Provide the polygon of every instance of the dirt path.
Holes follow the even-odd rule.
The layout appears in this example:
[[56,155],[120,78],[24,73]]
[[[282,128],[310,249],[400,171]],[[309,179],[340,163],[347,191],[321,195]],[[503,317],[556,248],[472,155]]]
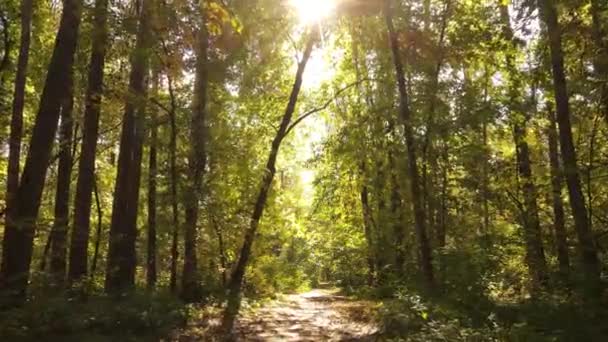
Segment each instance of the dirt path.
[[337,290],[314,290],[307,293],[288,296],[262,308],[243,313],[237,323],[237,335],[241,341],[375,341],[378,330],[377,325],[373,323],[374,303],[361,301],[354,301],[339,295]]

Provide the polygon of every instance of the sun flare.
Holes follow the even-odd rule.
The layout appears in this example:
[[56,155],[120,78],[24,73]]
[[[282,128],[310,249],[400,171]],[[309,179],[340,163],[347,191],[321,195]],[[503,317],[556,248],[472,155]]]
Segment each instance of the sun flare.
[[297,12],[300,21],[305,24],[315,23],[320,21],[320,20],[329,16],[334,10],[336,6],[335,0],[290,0],[290,2]]

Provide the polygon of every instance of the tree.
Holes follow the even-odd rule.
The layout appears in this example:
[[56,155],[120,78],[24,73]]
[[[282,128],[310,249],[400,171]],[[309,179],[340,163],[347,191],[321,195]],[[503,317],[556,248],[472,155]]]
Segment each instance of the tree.
[[553,0],[539,0],[538,4],[541,15],[546,27],[546,32],[550,47],[554,94],[556,106],[556,120],[558,124],[561,152],[565,177],[568,189],[570,204],[575,223],[575,227],[578,238],[578,246],[585,277],[593,289],[599,285],[599,261],[588,219],[584,196],[582,192],[576,154],[573,139],[570,117],[570,108],[567,84],[564,68],[564,59],[561,30],[558,20],[558,14]]
[[62,104],[59,146],[59,160],[55,201],[54,220],[52,229],[49,238],[51,242],[51,254],[50,271],[56,285],[62,285],[65,279],[66,271],[67,238],[69,219],[69,206],[72,166],[73,118],[72,114],[73,108],[73,74],[71,74],[67,83],[68,93]]
[[198,235],[197,228],[202,187],[207,158],[206,151],[207,130],[206,125],[206,113],[208,78],[208,52],[207,13],[204,9],[206,5],[204,0],[200,0],[199,5],[202,11],[200,15],[202,22],[197,33],[196,46],[197,55],[196,59],[194,97],[192,111],[190,134],[191,147],[189,159],[189,165],[191,177],[187,192],[185,207],[185,234],[184,265],[182,277],[182,297],[187,300],[196,300],[199,283],[197,253],[197,243]]
[[[14,215],[14,203],[19,185],[19,175],[20,165],[21,145],[23,126],[23,113],[25,97],[25,87],[26,85],[31,35],[31,24],[33,12],[33,0],[21,0],[21,29],[19,55],[17,65],[13,97],[11,122],[10,126],[9,149],[9,157],[7,175],[6,206],[6,214],[5,227],[9,226]],[[4,256],[2,259],[2,270],[6,267],[5,262],[7,261]],[[6,52],[4,59],[11,57]],[[7,246],[3,244],[3,250],[6,250]],[[9,243],[5,238],[2,243]],[[5,34],[9,28],[4,27]]]
[[78,174],[74,204],[73,227],[71,237],[69,272],[68,277],[70,282],[76,282],[86,275],[88,266],[88,248],[90,229],[90,219],[93,187],[95,182],[95,164],[99,126],[99,120],[104,80],[104,73],[107,39],[107,0],[96,0],[94,11],[94,22],[92,49],[88,74],[88,83],[86,92],[83,135],[81,151],[78,168]]
[[135,279],[136,256],[135,243],[137,235],[137,216],[138,208],[144,133],[147,89],[146,77],[149,71],[149,58],[152,41],[151,36],[151,25],[154,0],[143,0],[139,17],[139,23],[135,48],[132,54],[131,69],[129,81],[129,92],[126,97],[121,137],[115,189],[109,240],[105,286],[107,293],[118,294],[133,287]]
[[73,65],[80,22],[82,2],[77,0],[65,0],[60,24],[43,91],[40,99],[40,103],[30,141],[27,157],[14,202],[14,214],[6,227],[3,244],[2,281],[2,289],[6,290],[9,297],[20,303],[25,298],[31,261],[36,220],[40,206],[41,198],[54,139],[57,128],[62,101],[67,96],[70,72]]
[[293,125],[291,121],[295,111],[303,80],[303,75],[319,33],[316,29],[312,29],[310,33],[302,56],[298,64],[294,83],[287,106],[284,113],[278,130],[273,140],[270,152],[258,194],[257,195],[252,215],[250,219],[249,226],[245,233],[243,244],[240,250],[238,260],[233,269],[228,286],[228,303],[222,319],[222,330],[226,333],[231,333],[234,325],[234,321],[240,308],[242,283],[246,267],[250,258],[251,250],[259,224],[261,218],[264,211],[272,182],[276,173],[276,162],[281,144]]
[[[523,111],[534,111],[530,108],[526,108],[521,102],[520,90],[522,86],[521,77],[515,62],[517,44],[510,23],[508,7],[503,3],[499,1],[499,8],[501,20],[503,27],[503,34],[508,46],[506,50],[506,70],[508,74],[508,108],[510,112],[510,119],[513,126],[513,135],[516,148],[516,156],[519,174],[522,179],[521,189],[524,199],[522,214],[522,221],[526,246],[526,259],[534,287],[546,286],[548,279],[546,261],[543,247],[537,198],[538,194],[536,186],[533,179],[529,146],[527,142],[527,124],[531,116]],[[532,88],[532,96],[536,97],[536,89]]]
[[399,93],[399,112],[407,147],[408,167],[408,172],[410,180],[410,190],[415,222],[415,228],[419,246],[419,259],[420,269],[424,277],[428,289],[433,289],[435,281],[433,271],[431,250],[427,235],[425,212],[422,202],[422,196],[420,188],[419,174],[414,137],[405,78],[398,37],[393,24],[393,12],[391,0],[385,0],[384,14],[388,31],[390,45],[392,53]]

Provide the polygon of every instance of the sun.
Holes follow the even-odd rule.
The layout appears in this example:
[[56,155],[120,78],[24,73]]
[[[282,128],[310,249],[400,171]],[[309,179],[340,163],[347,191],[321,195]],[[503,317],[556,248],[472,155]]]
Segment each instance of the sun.
[[317,23],[322,19],[328,17],[334,10],[336,6],[335,0],[290,0],[291,5],[296,9],[299,19],[301,23],[306,24]]

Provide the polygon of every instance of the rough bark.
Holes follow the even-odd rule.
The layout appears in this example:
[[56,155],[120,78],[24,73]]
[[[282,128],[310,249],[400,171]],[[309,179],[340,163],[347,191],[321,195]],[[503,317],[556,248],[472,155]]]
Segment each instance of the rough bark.
[[311,31],[301,60],[298,65],[295,80],[287,106],[277,133],[273,140],[265,171],[254,207],[249,226],[245,233],[243,244],[241,248],[237,262],[232,272],[228,286],[228,303],[222,319],[222,330],[226,333],[231,333],[234,325],[234,321],[240,308],[242,282],[260,220],[264,211],[267,198],[273,180],[276,173],[276,162],[281,144],[288,131],[297,103],[303,80],[303,74],[312,52],[314,44],[317,39],[318,33],[316,28]]
[[2,281],[2,289],[6,290],[7,295],[17,302],[21,301],[25,298],[29,275],[33,246],[33,241],[41,198],[59,119],[61,103],[68,91],[69,74],[73,65],[81,16],[82,1],[76,0],[64,0],[63,12],[53,52],[32,133],[28,153],[14,203],[14,215],[7,226],[4,237]]
[[592,291],[598,290],[600,283],[600,266],[597,251],[589,224],[579,173],[575,148],[573,139],[567,82],[564,67],[564,59],[561,30],[558,20],[557,10],[553,0],[538,0],[540,12],[546,27],[550,48],[554,93],[556,105],[556,120],[558,124],[561,152],[565,177],[567,185],[571,207],[578,239],[578,247],[585,276]]
[[[31,34],[31,26],[33,11],[33,0],[22,0],[21,5],[21,25],[20,46],[16,72],[12,106],[12,111],[10,127],[9,146],[9,155],[7,173],[6,206],[5,227],[12,225],[11,219],[14,215],[14,202],[19,184],[19,180],[20,160],[23,125],[23,112],[25,97],[26,75],[29,61],[29,57]],[[2,269],[6,268],[6,259],[3,255],[2,260]],[[4,238],[3,243],[9,243]],[[8,248],[3,244],[3,250]]]
[[67,238],[69,219],[69,205],[72,165],[73,116],[72,118],[73,104],[73,73],[71,73],[68,88],[68,92],[61,109],[61,118],[59,146],[59,160],[55,198],[54,221],[51,232],[50,271],[54,284],[60,286],[65,282],[66,269]]
[[133,288],[135,279],[136,257],[135,245],[137,234],[137,217],[142,160],[144,129],[144,120],[146,108],[147,85],[146,78],[149,68],[149,55],[152,42],[151,35],[151,18],[154,0],[143,0],[140,15],[136,44],[132,57],[129,87],[129,92],[126,97],[126,101],[121,138],[110,232],[105,287],[106,292],[114,295]]
[[400,47],[397,34],[394,27],[391,0],[385,0],[385,7],[384,12],[394,64],[400,99],[399,110],[400,117],[403,127],[407,150],[408,162],[408,172],[410,180],[410,186],[411,198],[414,215],[416,235],[418,240],[419,256],[419,260],[420,268],[428,289],[432,290],[435,286],[434,272],[433,271],[431,250],[427,234],[425,213],[420,186],[420,179],[416,154],[416,150],[407,90],[406,85],[403,63],[401,59]]
[[196,42],[197,56],[196,61],[195,82],[190,133],[190,143],[191,149],[189,159],[189,165],[191,176],[186,192],[185,213],[184,260],[182,279],[182,299],[189,301],[197,299],[200,286],[199,282],[197,252],[199,207],[201,202],[203,180],[207,160],[206,149],[207,132],[206,123],[207,90],[208,78],[208,35],[206,27],[206,14],[203,9],[203,1],[201,1],[200,10],[204,12],[200,14],[203,19],[198,32]]
[[557,132],[554,113],[550,110],[549,113],[549,124],[547,132],[548,137],[550,168],[552,192],[552,203],[554,218],[554,226],[555,246],[556,248],[560,274],[565,278],[569,273],[570,263],[568,250],[567,233],[565,223],[565,215],[562,194],[562,174],[559,159],[559,150]]
[[516,152],[518,172],[521,178],[521,189],[524,198],[523,205],[522,221],[524,232],[524,238],[526,246],[526,261],[534,287],[547,286],[548,273],[542,240],[537,200],[538,193],[533,179],[529,146],[526,140],[527,136],[527,124],[529,120],[529,115],[521,112],[525,109],[520,102],[521,96],[520,92],[523,87],[515,62],[515,54],[516,44],[510,22],[508,8],[503,2],[499,2],[499,6],[504,38],[513,45],[513,50],[507,50],[506,57],[506,67],[508,74],[509,87],[508,93],[510,117],[513,128],[513,134]]
[[81,151],[78,168],[78,175],[74,202],[73,227],[71,237],[68,278],[70,283],[77,281],[86,276],[88,267],[88,250],[90,230],[90,221],[92,194],[95,181],[95,161],[99,128],[99,119],[101,107],[106,49],[108,36],[107,29],[107,0],[96,0],[94,9],[93,28],[93,38],[85,102],[84,125]]

